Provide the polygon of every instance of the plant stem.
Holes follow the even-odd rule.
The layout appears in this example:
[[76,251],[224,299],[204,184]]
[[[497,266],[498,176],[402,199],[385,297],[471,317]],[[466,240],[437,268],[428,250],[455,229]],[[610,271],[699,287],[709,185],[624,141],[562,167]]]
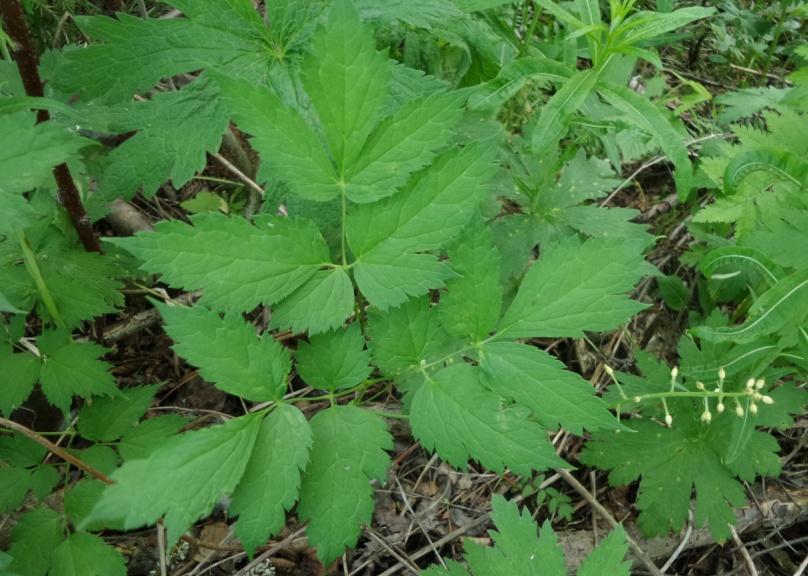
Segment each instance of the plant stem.
[[[22,7],[19,0],[1,0],[0,9],[8,35],[15,43],[14,56],[26,94],[31,97],[44,97],[43,84],[38,71],[39,60],[30,38]],[[82,244],[87,251],[101,253],[101,247],[94,234],[90,220],[86,213],[77,188],[67,165],[63,163],[52,169],[57,184],[59,200],[66,210]],[[36,113],[37,123],[47,122],[50,118],[48,110],[41,108]]]
[[38,433],[16,422],[0,417],[0,426],[10,429],[22,434],[45,448],[51,453],[68,462],[85,472],[93,476],[106,484],[113,484],[114,481],[90,465],[76,457],[66,450],[53,443]]
[[19,230],[17,233],[19,243],[22,249],[25,266],[29,274],[34,281],[38,292],[45,306],[57,327],[61,328],[65,327],[64,321],[42,275],[37,262],[36,255],[31,247],[23,230]]

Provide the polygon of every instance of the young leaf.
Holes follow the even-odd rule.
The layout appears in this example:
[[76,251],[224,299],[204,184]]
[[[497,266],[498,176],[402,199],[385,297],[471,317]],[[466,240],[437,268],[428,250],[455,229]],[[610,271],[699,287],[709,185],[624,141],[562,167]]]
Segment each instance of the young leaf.
[[486,226],[482,218],[476,218],[467,231],[448,252],[450,262],[460,277],[447,281],[447,292],[441,296],[439,309],[441,322],[448,332],[459,337],[470,337],[478,341],[484,340],[495,327],[501,311],[503,298],[500,282],[500,254],[494,246],[490,229]]
[[352,324],[349,328],[335,332],[331,332],[311,337],[309,342],[300,345],[296,354],[298,374],[310,387],[332,392],[345,388],[350,388],[365,380],[373,370],[369,365],[370,353],[365,347],[365,341],[357,324]]
[[332,407],[316,414],[310,422],[313,438],[310,461],[303,479],[298,510],[302,519],[308,521],[308,541],[317,548],[318,556],[326,566],[347,548],[355,545],[363,525],[370,522],[373,509],[373,490],[369,482],[372,478],[380,482],[385,480],[390,461],[385,451],[393,448],[393,442],[380,416],[350,405]]
[[37,508],[23,515],[13,529],[11,537],[11,545],[9,552],[13,559],[10,566],[11,573],[23,576],[47,576],[53,551],[63,539],[64,523],[60,515],[49,508]]
[[503,406],[500,397],[487,389],[482,383],[477,369],[467,364],[458,364],[444,369],[429,377],[413,392],[410,402],[410,422],[413,434],[427,450],[434,450],[452,465],[465,468],[470,459],[478,460],[486,468],[501,473],[507,466],[519,474],[529,474],[531,470],[567,466],[548,441],[545,429],[529,419],[526,409],[516,406]]
[[615,429],[620,426],[601,399],[594,395],[594,387],[576,374],[566,370],[563,364],[554,357],[535,347],[513,342],[494,342],[483,345],[481,357],[481,365],[488,375],[493,390],[501,395],[529,408],[540,422],[548,428],[555,428],[561,425],[574,434],[580,435],[582,430]]
[[109,372],[110,366],[99,358],[107,352],[105,348],[89,342],[80,343],[73,341],[67,332],[45,332],[39,338],[37,343],[43,357],[40,373],[40,383],[43,391],[50,402],[64,413],[69,412],[72,396],[77,395],[83,398],[88,398],[92,395],[117,395],[118,391],[115,380]]
[[52,565],[48,576],[126,576],[127,572],[124,560],[116,550],[104,542],[103,538],[84,532],[73,533],[53,551]]
[[236,418],[224,424],[186,433],[172,438],[144,459],[128,461],[110,476],[115,484],[108,486],[92,511],[80,524],[82,528],[93,522],[120,521],[125,531],[151,524],[164,516],[169,545],[173,545],[196,520],[209,513],[220,496],[233,492],[241,478],[251,454],[260,425],[260,418],[252,415]]
[[271,536],[279,532],[285,524],[285,514],[296,502],[300,485],[300,477],[308,462],[312,436],[309,424],[301,412],[291,405],[280,404],[263,419],[251,456],[232,498],[230,513],[240,516],[234,532],[250,555]]
[[239,217],[229,217],[219,214],[200,214],[191,218],[192,226],[175,220],[157,223],[154,232],[143,232],[129,238],[116,238],[109,241],[124,248],[143,261],[142,269],[150,273],[161,273],[168,284],[190,290],[205,289],[201,303],[234,312],[247,312],[262,304],[272,304],[287,296],[313,276],[320,267],[329,261],[328,247],[313,224],[284,219],[260,220],[256,226]]
[[200,375],[224,391],[255,402],[281,399],[286,390],[287,378],[291,368],[290,353],[269,334],[259,337],[254,326],[246,322],[241,316],[226,313],[224,317],[199,305],[190,308],[177,306],[157,305],[165,322],[165,331],[175,342],[172,348],[191,364],[199,368]]
[[574,237],[549,247],[527,273],[514,300],[500,323],[499,334],[508,338],[539,337],[580,337],[585,330],[600,331],[613,329],[626,321],[634,314],[646,306],[625,296],[643,275],[650,273],[654,269],[642,260],[636,249],[622,241],[591,238],[582,243]]
[[150,385],[130,388],[121,391],[121,395],[111,398],[97,398],[83,407],[79,413],[78,430],[84,438],[98,442],[111,442],[116,440],[133,427],[145,413],[149,407],[160,385]]

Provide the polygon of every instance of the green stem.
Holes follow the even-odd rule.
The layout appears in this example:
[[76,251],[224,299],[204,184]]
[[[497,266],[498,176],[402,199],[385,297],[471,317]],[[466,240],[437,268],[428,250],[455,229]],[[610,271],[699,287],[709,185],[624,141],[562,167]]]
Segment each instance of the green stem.
[[18,240],[22,250],[25,265],[28,272],[34,281],[38,292],[45,306],[57,327],[62,328],[66,326],[51,295],[42,275],[37,263],[36,256],[27,239],[23,230],[19,230],[17,233]]
[[[751,397],[747,391],[737,392],[703,391],[680,391],[678,392],[666,392],[646,394],[628,398],[628,402],[636,403],[648,400],[687,398],[711,398],[715,397],[732,398],[736,398]],[[627,403],[627,399],[610,404],[610,408],[615,408],[620,405]]]
[[347,266],[346,234],[347,197],[343,185],[341,192],[341,258],[343,266]]

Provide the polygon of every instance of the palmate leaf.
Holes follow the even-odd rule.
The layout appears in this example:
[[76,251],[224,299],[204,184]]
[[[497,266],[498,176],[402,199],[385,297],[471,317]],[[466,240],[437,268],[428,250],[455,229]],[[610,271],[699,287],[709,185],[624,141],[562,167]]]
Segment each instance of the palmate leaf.
[[261,304],[269,305],[281,300],[314,276],[318,269],[330,260],[327,247],[319,232],[312,224],[286,219],[259,219],[254,225],[239,217],[230,218],[220,214],[200,214],[191,218],[192,225],[176,221],[166,221],[156,224],[154,232],[144,232],[130,238],[117,238],[108,240],[122,247],[141,259],[143,270],[152,273],[161,273],[168,284],[190,290],[205,289],[201,302],[215,308],[231,311],[249,311]]
[[302,519],[308,521],[307,535],[310,543],[317,547],[318,556],[326,565],[343,553],[346,547],[355,546],[363,524],[370,523],[373,509],[373,490],[369,483],[371,479],[381,482],[385,480],[390,461],[385,451],[393,448],[392,439],[380,417],[368,411],[349,405],[332,407],[316,414],[310,421],[313,438],[310,460],[303,480],[298,511]]
[[239,316],[226,315],[222,318],[219,314],[199,306],[188,308],[174,306],[158,305],[165,322],[165,331],[175,342],[172,348],[191,364],[198,367],[200,375],[224,391],[255,402],[281,399],[286,390],[286,381],[291,369],[290,353],[270,335],[257,336],[255,327]]
[[[492,502],[493,509],[491,517],[497,530],[489,531],[494,545],[487,548],[467,540],[465,545],[468,568],[464,568],[458,563],[450,561],[445,569],[430,567],[422,576],[537,576],[567,576],[563,551],[548,521],[541,527],[537,537],[537,527],[527,510],[519,511],[516,504],[496,495]],[[578,576],[629,576],[631,563],[624,560],[628,550],[626,535],[622,527],[616,527],[585,560],[577,572]]]
[[234,532],[250,555],[270,537],[280,531],[285,524],[285,512],[291,508],[297,500],[301,473],[308,463],[312,437],[309,425],[302,413],[292,406],[280,404],[263,420],[252,453],[240,482],[233,495],[230,511],[239,518]]
[[353,202],[371,202],[390,195],[406,182],[410,174],[427,165],[438,149],[446,146],[461,115],[462,97],[455,93],[426,96],[403,106],[390,117],[382,119],[390,91],[393,66],[382,53],[376,51],[371,28],[362,24],[350,0],[339,0],[333,4],[326,21],[313,36],[310,51],[304,60],[302,80],[325,135],[327,150],[316,133],[299,112],[288,107],[274,94],[246,83],[220,77],[219,81],[225,99],[239,125],[253,136],[253,144],[263,157],[296,194],[315,201],[326,201],[344,194]]
[[114,484],[107,487],[90,514],[80,524],[81,528],[93,522],[115,521],[127,530],[151,524],[164,516],[169,545],[173,545],[192,523],[210,512],[219,497],[233,492],[244,472],[257,437],[261,421],[255,414],[233,419],[226,423],[173,437],[144,459],[128,461],[111,475]]

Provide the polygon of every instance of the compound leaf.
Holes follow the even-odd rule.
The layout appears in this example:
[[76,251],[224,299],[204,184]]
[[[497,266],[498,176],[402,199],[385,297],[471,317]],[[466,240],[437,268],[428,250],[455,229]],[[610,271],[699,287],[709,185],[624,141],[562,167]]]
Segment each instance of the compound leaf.
[[158,305],[165,322],[165,331],[175,342],[172,348],[191,364],[199,368],[200,375],[223,391],[257,402],[281,399],[286,389],[286,379],[292,367],[288,351],[269,334],[258,337],[255,327],[238,315],[226,314],[223,318],[217,313],[198,305],[191,308],[175,306]]
[[327,565],[347,548],[355,545],[363,525],[370,522],[373,509],[373,491],[369,480],[385,481],[390,461],[385,451],[393,448],[393,442],[381,417],[357,407],[348,405],[332,407],[317,413],[310,422],[313,438],[310,461],[303,479],[298,510],[302,519],[308,521],[307,533],[311,544],[317,548],[319,558]]

